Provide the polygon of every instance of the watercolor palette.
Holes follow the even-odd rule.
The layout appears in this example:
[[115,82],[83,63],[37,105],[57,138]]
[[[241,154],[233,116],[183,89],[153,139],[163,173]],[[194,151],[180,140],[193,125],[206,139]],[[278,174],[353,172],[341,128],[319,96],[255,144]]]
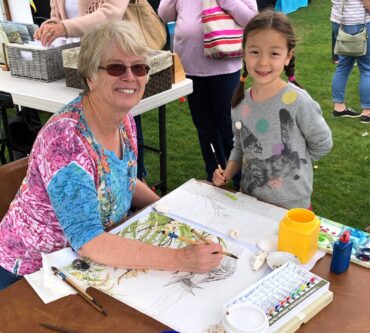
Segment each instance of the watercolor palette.
[[353,241],[353,245],[351,259],[350,261],[365,267],[370,268],[370,233],[341,224],[327,219],[319,216],[320,222],[319,244],[319,249],[331,254],[333,250],[333,244],[345,230],[349,230],[351,233],[351,240]]
[[[283,326],[296,317],[299,317],[299,313],[304,312],[304,309],[309,306],[325,294],[329,292],[331,297],[329,301],[326,305],[332,300],[332,294],[329,290],[329,282],[310,272],[295,263],[288,262],[264,277],[232,299],[224,305],[224,314],[234,306],[241,304],[252,304],[263,310],[267,317],[269,322],[269,327],[268,332],[276,332]],[[321,310],[322,306],[317,312]]]

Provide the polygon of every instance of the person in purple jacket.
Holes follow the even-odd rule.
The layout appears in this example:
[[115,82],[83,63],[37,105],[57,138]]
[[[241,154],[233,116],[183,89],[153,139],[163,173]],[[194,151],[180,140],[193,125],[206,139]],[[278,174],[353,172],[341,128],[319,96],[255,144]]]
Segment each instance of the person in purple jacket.
[[[217,165],[210,146],[211,142],[215,149],[217,157],[221,164],[228,160],[233,144],[233,137],[230,112],[231,108],[231,99],[233,92],[239,81],[241,62],[239,58],[215,60],[204,56],[203,43],[203,28],[201,20],[202,10],[202,1],[176,0],[161,0],[158,10],[159,16],[166,22],[176,21],[176,26],[174,40],[174,52],[178,53],[188,78],[193,80],[193,93],[188,96],[188,102],[194,124],[196,128],[207,174],[207,180],[211,182],[213,173]],[[258,12],[256,0],[218,0],[218,4],[234,18],[238,24],[244,27]],[[234,187],[239,187],[239,177],[234,177]]]

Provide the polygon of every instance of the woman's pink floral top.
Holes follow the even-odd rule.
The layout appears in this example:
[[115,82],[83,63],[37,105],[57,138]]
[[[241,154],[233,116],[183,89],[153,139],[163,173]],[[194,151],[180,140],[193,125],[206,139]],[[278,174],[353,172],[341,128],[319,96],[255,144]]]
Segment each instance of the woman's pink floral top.
[[130,207],[136,184],[136,158],[137,153],[135,124],[130,113],[123,121],[120,127],[123,155],[121,160],[112,152],[103,148],[96,140],[88,127],[83,112],[82,97],[78,97],[50,119],[40,132],[34,144],[29,160],[27,175],[0,226],[0,266],[15,274],[24,275],[38,270],[41,266],[41,253],[50,253],[70,245],[76,252],[86,243],[104,232],[105,228],[116,223],[126,215]]

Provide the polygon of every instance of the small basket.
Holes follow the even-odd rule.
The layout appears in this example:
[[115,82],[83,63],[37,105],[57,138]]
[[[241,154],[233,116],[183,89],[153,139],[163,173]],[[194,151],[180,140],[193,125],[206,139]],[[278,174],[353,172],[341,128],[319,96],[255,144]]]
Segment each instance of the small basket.
[[172,58],[172,53],[169,51],[153,51],[149,53],[150,63],[149,81],[146,85],[144,94],[143,99],[159,93],[172,88],[172,67],[173,63]]
[[66,84],[67,87],[82,89],[82,79],[77,69],[78,63],[78,57],[80,49],[80,47],[77,47],[68,49],[62,51],[63,66],[65,74]]
[[143,97],[143,99],[159,93],[172,88],[172,72],[171,67],[169,67],[159,72],[149,76],[149,80],[147,84],[146,83],[145,91]]
[[64,67],[65,76],[66,84],[67,87],[77,88],[78,89],[82,89],[82,78],[78,72],[78,70],[76,69]]
[[61,79],[65,76],[62,63],[62,50],[78,46],[78,43],[73,43],[53,48],[43,49],[29,45],[7,44],[7,50],[9,61],[11,76],[49,82]]

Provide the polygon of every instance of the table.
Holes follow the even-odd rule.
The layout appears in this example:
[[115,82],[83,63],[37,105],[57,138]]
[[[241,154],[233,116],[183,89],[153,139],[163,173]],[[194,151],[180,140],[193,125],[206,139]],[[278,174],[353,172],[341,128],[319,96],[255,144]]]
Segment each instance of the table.
[[[4,72],[0,71],[0,91],[10,94],[14,104],[38,109],[44,111],[54,113],[58,111],[66,104],[78,96],[81,90],[65,86],[65,80],[60,80],[48,83],[32,80],[11,77],[10,72]],[[166,132],[166,104],[191,93],[193,89],[191,79],[185,79],[185,80],[173,85],[171,89],[165,91],[141,100],[132,110],[134,116],[140,115],[153,109],[158,108],[159,112],[159,148],[146,147],[158,153],[160,161],[160,180],[154,186],[159,188],[164,195],[167,190],[167,155]]]
[[[93,288],[87,290],[106,310],[109,316],[105,317],[90,306],[86,305],[84,300],[78,295],[72,295],[45,305],[24,279],[22,279],[0,293],[0,333],[39,332],[51,332],[39,326],[40,321],[75,330],[79,333],[89,332],[100,333],[132,332],[139,333],[158,333],[166,329],[166,326]],[[368,288],[369,272],[366,268],[351,263],[349,270],[341,275],[337,275],[329,271],[331,256],[327,255],[318,262],[313,270],[314,273],[330,281],[330,288],[334,293],[334,300],[314,317],[299,329],[299,333],[335,332],[348,333],[362,333],[369,332],[370,324],[370,305]]]

